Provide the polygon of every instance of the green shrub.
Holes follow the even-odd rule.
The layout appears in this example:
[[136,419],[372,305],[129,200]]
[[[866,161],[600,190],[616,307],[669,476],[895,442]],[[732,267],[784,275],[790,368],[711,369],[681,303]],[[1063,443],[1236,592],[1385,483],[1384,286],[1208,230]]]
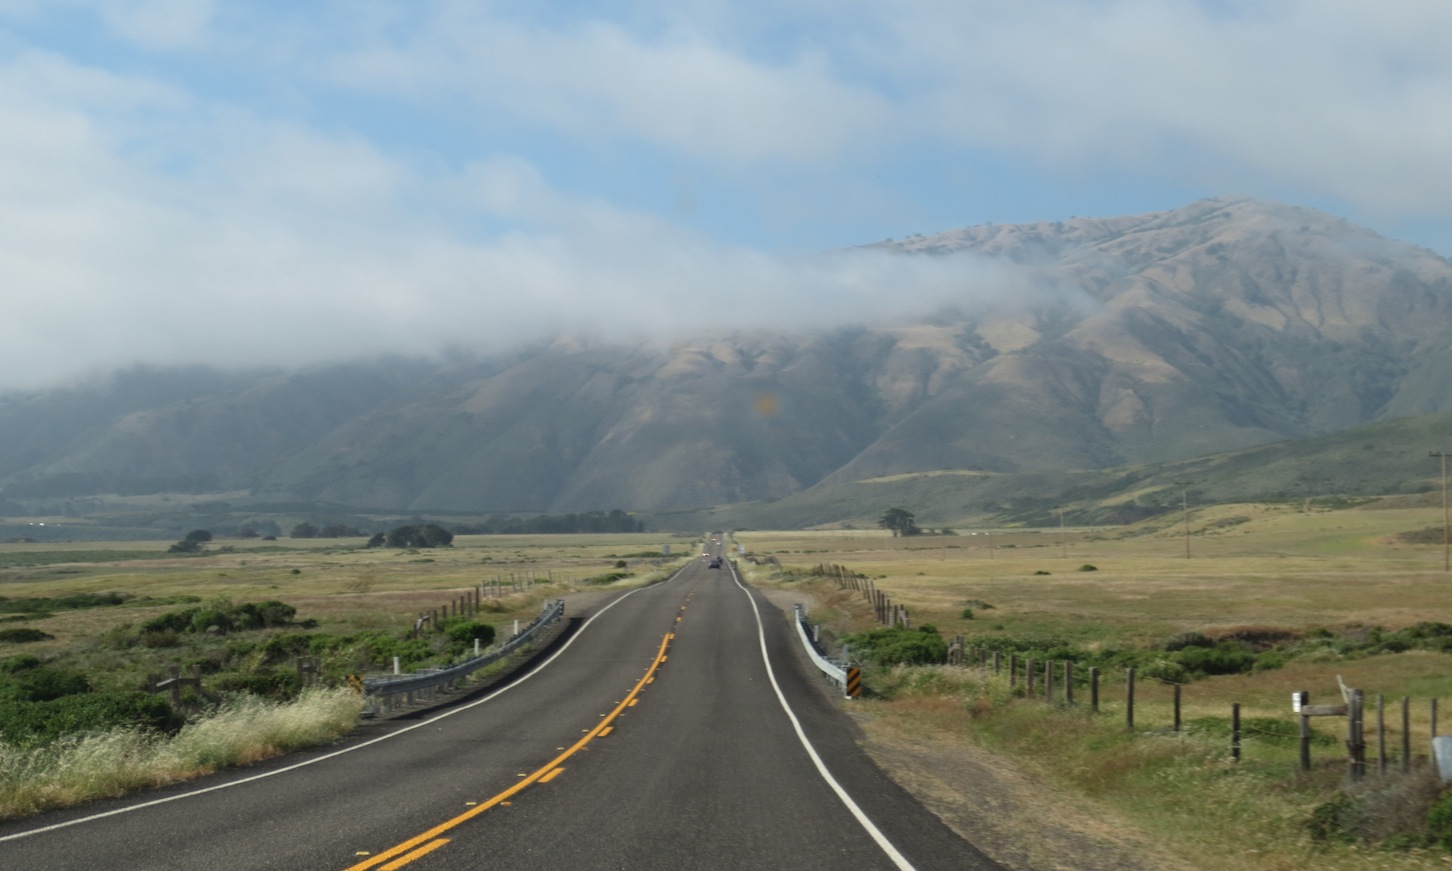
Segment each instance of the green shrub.
[[20,654],[0,661],[0,674],[12,674],[39,667],[43,662],[37,657],[30,654]]
[[1190,647],[1179,651],[1176,656],[1177,661],[1189,671],[1199,675],[1225,675],[1247,673],[1254,669],[1257,657],[1248,651],[1221,646],[1214,648]]
[[140,628],[142,634],[166,632],[183,633],[202,633],[214,628],[222,633],[290,626],[297,611],[293,606],[274,600],[258,603],[244,603],[235,605],[224,597],[201,606],[171,611],[144,621]]
[[1446,850],[1452,851],[1452,789],[1444,791],[1431,805],[1427,813],[1427,838],[1430,845],[1440,847]]
[[9,643],[28,643],[52,639],[54,636],[40,630],[29,627],[16,627],[18,628],[0,629],[0,642]]
[[1144,678],[1171,684],[1184,684],[1189,682],[1191,677],[1190,672],[1180,663],[1174,660],[1161,658],[1140,667],[1136,673]]
[[15,745],[24,746],[50,742],[61,736],[74,733],[103,731],[119,726],[139,727],[158,732],[174,732],[182,726],[184,718],[174,712],[165,698],[137,691],[72,695],[45,701],[24,701],[0,706],[0,739]]
[[11,674],[0,686],[0,696],[19,701],[47,701],[71,695],[83,694],[91,691],[92,687],[86,674],[72,670],[40,665]]
[[915,629],[905,629],[898,627],[876,629],[865,633],[850,635],[845,639],[852,650],[862,658],[882,665],[911,664],[939,664],[946,661],[947,645],[934,626],[925,625]]
[[1324,842],[1339,842],[1346,843],[1355,840],[1348,832],[1348,824],[1357,809],[1357,803],[1349,794],[1339,793],[1331,799],[1315,807],[1306,823],[1306,827],[1313,840]]
[[248,674],[235,674],[222,676],[211,685],[214,689],[226,692],[244,692],[260,697],[276,700],[289,700],[295,698],[302,690],[302,681],[296,670],[278,669],[260,671]]
[[493,642],[495,635],[495,629],[492,625],[463,618],[447,621],[444,626],[445,632],[450,639],[457,644],[472,645],[473,641],[477,639],[481,646],[487,646]]

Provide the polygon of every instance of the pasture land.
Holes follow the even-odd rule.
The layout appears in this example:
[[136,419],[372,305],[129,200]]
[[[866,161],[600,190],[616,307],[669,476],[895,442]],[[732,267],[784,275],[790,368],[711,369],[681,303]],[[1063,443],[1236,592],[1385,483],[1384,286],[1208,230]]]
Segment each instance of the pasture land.
[[[603,590],[649,582],[698,552],[697,540],[642,535],[455,537],[454,547],[430,549],[365,548],[362,540],[214,541],[199,555],[168,555],[168,542],[0,544],[0,817],[19,815],[182,779],[330,739],[354,726],[362,702],[343,681],[350,674],[387,670],[396,654],[407,669],[467,658],[476,622],[494,626],[496,638],[536,616],[543,601],[584,590]],[[178,711],[158,697],[140,694],[148,676],[173,669],[201,671],[201,689],[186,687]],[[443,610],[480,586],[487,592],[478,614],[452,618],[465,623],[413,637],[419,614]],[[301,659],[314,660],[316,680],[335,689],[306,688]],[[661,556],[667,544],[677,556]]]
[[[1096,656],[1134,652],[1151,657],[1174,637],[1196,632],[1210,639],[1285,639],[1284,656],[1266,657],[1251,671],[1192,679],[1182,686],[1182,729],[1173,732],[1173,685],[1152,680],[1137,681],[1134,731],[1126,730],[1123,671],[1104,668],[1100,714],[1090,716],[1082,684],[1073,707],[1024,698],[1024,677],[1010,689],[1006,675],[970,668],[868,666],[866,681],[876,696],[848,704],[880,757],[942,806],[938,810],[989,843],[1014,831],[1042,831],[1051,821],[1080,833],[1099,852],[1113,862],[1044,854],[1039,861],[1073,867],[1293,868],[1446,867],[1448,853],[1407,848],[1427,809],[1406,796],[1435,793],[1435,782],[1400,776],[1400,697],[1409,696],[1412,766],[1426,775],[1432,700],[1452,698],[1452,654],[1440,648],[1390,652],[1371,643],[1420,624],[1452,624],[1452,575],[1445,571],[1440,512],[1381,499],[1349,505],[1307,503],[1219,506],[1190,512],[1187,559],[1184,518],[1179,514],[1130,528],[955,530],[956,534],[894,538],[884,531],[738,532],[732,542],[745,547],[751,580],[796,591],[833,638],[877,625],[864,596],[813,574],[818,565],[842,565],[909,609],[913,626],[932,624],[947,638],[962,634],[970,648],[1056,648]],[[1382,816],[1315,839],[1308,823],[1346,784],[1345,718],[1316,718],[1312,772],[1300,773],[1291,692],[1309,691],[1314,703],[1340,702],[1340,682],[1385,698],[1390,775],[1378,776],[1373,715],[1366,719],[1372,774],[1356,790],[1363,816]],[[1017,799],[983,802],[984,771],[1012,769],[997,782],[1018,784]],[[1240,763],[1230,762],[1229,719],[1235,703],[1246,725]],[[1400,848],[1341,843],[1350,831]],[[1444,705],[1439,732],[1452,732],[1452,705]],[[957,775],[942,760],[960,758],[965,765]],[[997,829],[980,818],[1002,816]]]
[[[1269,669],[1196,679],[1183,687],[1182,732],[1170,730],[1170,685],[1141,680],[1134,732],[1124,730],[1122,676],[1106,669],[1101,712],[1045,703],[1025,699],[1000,676],[972,668],[886,667],[868,669],[873,696],[844,706],[862,726],[869,751],[949,822],[1019,867],[1231,869],[1445,867],[1448,854],[1315,840],[1306,822],[1342,790],[1345,768],[1339,718],[1316,721],[1315,770],[1299,773],[1295,743],[1285,740],[1292,690],[1309,690],[1315,703],[1336,701],[1339,679],[1387,699],[1394,769],[1400,742],[1395,700],[1411,696],[1413,755],[1427,756],[1430,699],[1452,697],[1452,654],[1428,649],[1373,653],[1327,645]],[[1353,504],[1314,502],[1212,507],[1190,511],[1188,559],[1183,516],[1123,528],[957,529],[955,534],[894,538],[881,530],[738,531],[726,540],[747,550],[741,569],[777,599],[807,601],[830,637],[870,629],[874,616],[862,595],[811,573],[817,565],[844,565],[908,608],[914,622],[989,648],[1004,641],[1052,640],[1083,651],[1156,650],[1176,634],[1304,636],[1327,630],[1338,638],[1452,621],[1452,574],[1444,571],[1439,511],[1387,499]],[[138,626],[187,604],[280,600],[317,634],[407,633],[422,610],[440,608],[481,583],[498,582],[484,618],[501,628],[534,615],[543,599],[645,582],[698,553],[701,538],[650,534],[588,536],[459,536],[450,549],[365,549],[361,540],[213,541],[202,556],[166,555],[167,542],[0,544],[0,629],[33,627],[52,637],[28,643],[0,643],[0,661],[25,653],[91,675],[98,687],[135,686],[141,675],[196,661],[207,667],[204,683],[228,677],[224,669],[271,668],[243,636],[265,637],[276,629],[214,637],[188,632],[155,647],[137,642]],[[5,604],[113,592],[127,594],[120,605],[68,608]],[[1249,724],[1240,764],[1229,763],[1227,719],[1233,702]]]

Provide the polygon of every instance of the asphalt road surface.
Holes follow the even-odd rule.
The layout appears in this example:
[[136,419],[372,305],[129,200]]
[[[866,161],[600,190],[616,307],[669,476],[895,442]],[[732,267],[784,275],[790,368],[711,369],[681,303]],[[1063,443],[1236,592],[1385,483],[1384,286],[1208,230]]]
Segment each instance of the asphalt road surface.
[[368,725],[339,745],[137,796],[0,824],[0,867],[12,871],[327,869],[438,871],[442,869],[891,869],[992,869],[996,866],[888,779],[854,743],[850,727],[801,652],[789,620],[739,582],[730,563],[713,570],[700,558],[665,582],[608,600],[574,619],[578,626],[537,667],[505,688],[447,709]]

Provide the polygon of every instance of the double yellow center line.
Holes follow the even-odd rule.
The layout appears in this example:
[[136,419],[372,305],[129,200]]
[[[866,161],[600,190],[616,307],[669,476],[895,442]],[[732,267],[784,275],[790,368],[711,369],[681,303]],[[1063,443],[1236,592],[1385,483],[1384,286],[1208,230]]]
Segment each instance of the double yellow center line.
[[559,774],[563,762],[586,746],[590,741],[609,732],[613,721],[632,705],[643,688],[652,681],[661,664],[666,661],[668,647],[675,633],[667,633],[663,638],[655,658],[644,675],[621,702],[593,728],[572,745],[542,767],[523,778],[513,786],[459,815],[348,868],[347,871],[365,871],[376,867],[381,871],[394,871],[449,842],[440,836],[491,808],[507,801],[534,783],[547,782]]

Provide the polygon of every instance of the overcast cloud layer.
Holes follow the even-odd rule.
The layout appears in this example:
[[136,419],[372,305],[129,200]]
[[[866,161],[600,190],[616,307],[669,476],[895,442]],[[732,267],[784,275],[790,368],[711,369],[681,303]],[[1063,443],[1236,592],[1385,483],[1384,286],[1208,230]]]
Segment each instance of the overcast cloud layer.
[[629,4],[610,18],[565,2],[492,3],[437,0],[0,0],[0,388],[35,387],[129,363],[295,364],[377,352],[429,352],[448,345],[487,352],[566,330],[625,340],[755,326],[823,326],[901,314],[905,303],[969,305],[1015,291],[1015,276],[984,263],[822,253],[886,238],[980,223],[1136,213],[1177,207],[1199,197],[1240,193],[1316,206],[1445,253],[1452,251],[1452,56],[1452,4],[1437,0],[1092,0],[754,3],[705,0]]

